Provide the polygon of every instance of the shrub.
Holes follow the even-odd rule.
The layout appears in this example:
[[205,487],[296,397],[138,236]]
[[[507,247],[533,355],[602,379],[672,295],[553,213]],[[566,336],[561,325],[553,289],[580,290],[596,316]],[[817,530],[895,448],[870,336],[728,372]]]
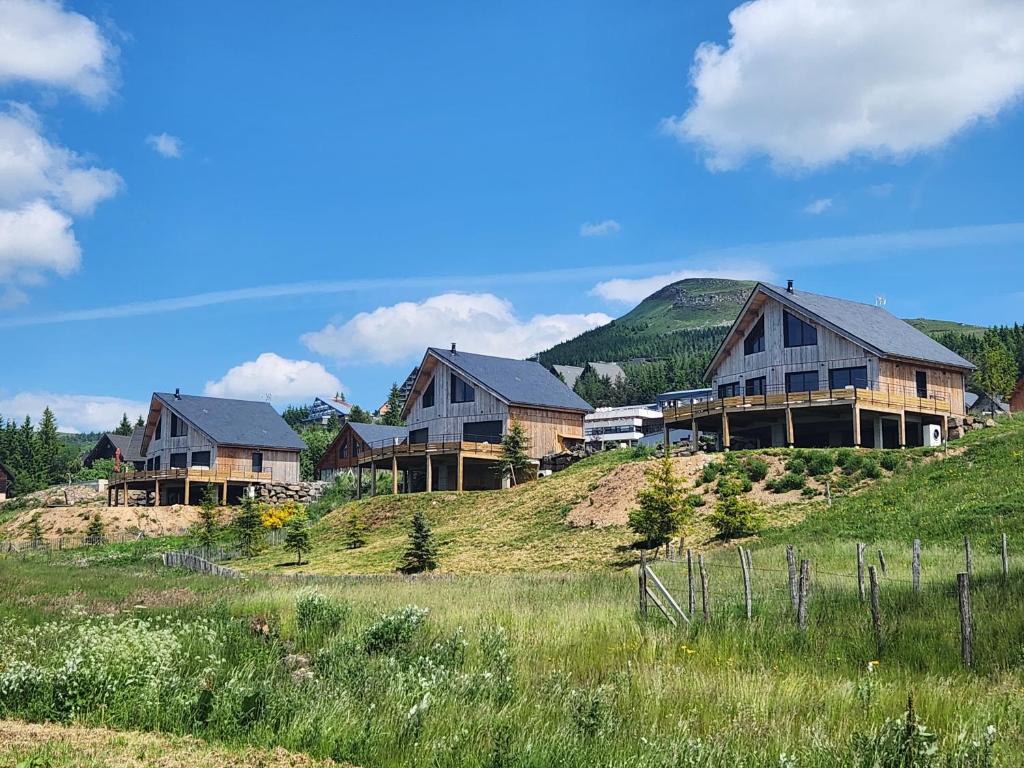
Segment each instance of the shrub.
[[872,457],[864,457],[863,461],[861,462],[860,473],[862,477],[869,479],[877,479],[882,477],[882,472],[877,461]]
[[366,526],[362,517],[357,510],[352,509],[345,516],[342,529],[342,535],[346,548],[351,549],[355,549],[363,547],[367,543],[366,532]]
[[854,449],[850,448],[840,448],[835,455],[835,465],[845,469],[851,461],[855,461],[858,455]]
[[835,465],[835,456],[832,451],[826,450],[816,450],[809,453],[806,459],[806,472],[812,476],[822,476],[831,473]]
[[807,483],[804,475],[793,472],[788,472],[767,482],[765,487],[773,493],[782,493],[793,490],[803,489]]
[[721,538],[728,539],[755,534],[760,530],[763,521],[758,507],[753,501],[737,496],[728,496],[720,500],[710,518],[712,524]]
[[292,518],[305,512],[303,505],[291,500],[279,504],[271,505],[260,505],[260,515],[261,525],[268,530],[274,530],[284,528]]
[[399,570],[407,574],[411,574],[434,570],[437,566],[436,553],[432,532],[428,521],[422,510],[416,510],[413,516],[409,538],[409,544],[403,556],[403,560]]
[[723,465],[719,462],[713,461],[703,466],[699,480],[702,483],[708,483],[713,482],[723,468]]
[[261,521],[259,507],[255,499],[247,495],[242,498],[242,507],[232,523],[237,545],[242,555],[250,558],[259,550],[262,543],[260,536]]
[[302,553],[308,553],[311,547],[310,534],[307,523],[307,519],[304,513],[300,512],[290,516],[285,526],[286,534],[284,544],[285,550],[295,552],[296,556],[296,564],[302,566]]
[[667,456],[646,471],[647,482],[637,497],[639,506],[629,512],[629,526],[641,538],[645,547],[657,547],[664,543],[689,520],[691,511],[682,492],[682,484],[674,472],[671,459]]
[[893,451],[884,451],[881,455],[879,462],[882,468],[890,472],[894,472],[900,469],[904,464],[904,459],[900,453]]
[[805,458],[801,455],[794,455],[785,463],[785,468],[789,473],[804,474],[807,472],[808,464]]
[[428,614],[428,610],[414,605],[410,605],[390,614],[385,614],[363,632],[362,645],[365,651],[370,654],[396,653],[405,649],[411,642],[424,623]]
[[704,496],[698,493],[694,493],[686,496],[686,503],[691,507],[695,508],[702,507],[706,504],[706,500]]
[[750,457],[745,462],[744,467],[746,474],[750,481],[757,482],[764,480],[767,476],[769,471],[769,465],[767,461],[759,457]]
[[655,455],[655,450],[650,446],[642,444],[638,444],[632,448],[631,457],[635,460],[643,460],[651,458]]
[[314,590],[309,590],[300,594],[296,602],[296,624],[299,630],[305,632],[316,630],[327,632],[335,630],[343,624],[348,614],[348,605],[335,601],[319,592]]
[[738,495],[742,493],[749,492],[752,488],[752,483],[746,475],[735,475],[731,474],[725,475],[724,474],[719,477],[715,490],[720,497]]
[[592,737],[602,734],[610,723],[612,708],[611,704],[612,688],[608,685],[599,685],[590,690],[570,690],[567,699],[568,707],[574,725],[583,736]]

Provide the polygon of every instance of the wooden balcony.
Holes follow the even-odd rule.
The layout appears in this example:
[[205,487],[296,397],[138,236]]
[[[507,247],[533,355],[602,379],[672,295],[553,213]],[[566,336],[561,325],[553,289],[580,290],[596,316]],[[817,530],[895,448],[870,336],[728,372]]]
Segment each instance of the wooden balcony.
[[372,445],[369,450],[364,452],[357,457],[357,463],[364,466],[371,463],[390,461],[394,458],[415,457],[424,457],[428,455],[461,455],[466,458],[477,458],[497,460],[501,456],[502,448],[501,443],[479,442],[445,438],[441,440],[422,443],[401,442],[397,444],[387,442]]
[[844,404],[855,405],[865,409],[892,412],[910,411],[924,413],[951,414],[950,402],[942,397],[919,397],[914,393],[897,388],[858,388],[848,387],[840,389],[827,389],[804,392],[769,392],[764,394],[748,395],[670,403],[663,411],[666,423],[686,422],[706,416],[749,411],[840,405]]
[[128,483],[176,480],[187,480],[191,483],[208,483],[241,482],[256,483],[273,482],[273,473],[269,470],[260,472],[231,468],[215,468],[208,469],[192,467],[190,468],[169,468],[157,470],[131,470],[111,474],[109,481],[111,485]]

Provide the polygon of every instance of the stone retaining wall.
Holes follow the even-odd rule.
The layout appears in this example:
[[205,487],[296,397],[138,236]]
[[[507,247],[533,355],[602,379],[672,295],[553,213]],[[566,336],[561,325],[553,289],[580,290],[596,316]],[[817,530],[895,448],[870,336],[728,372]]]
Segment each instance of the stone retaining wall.
[[308,504],[317,500],[323,495],[328,483],[321,481],[307,481],[291,483],[272,483],[257,486],[257,498],[261,501],[273,504],[293,501],[303,504]]

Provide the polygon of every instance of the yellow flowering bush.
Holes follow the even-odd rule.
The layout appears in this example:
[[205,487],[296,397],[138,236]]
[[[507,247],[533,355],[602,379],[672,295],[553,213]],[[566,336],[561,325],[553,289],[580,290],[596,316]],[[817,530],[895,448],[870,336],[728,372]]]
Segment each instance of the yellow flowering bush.
[[264,528],[270,530],[274,530],[283,528],[291,518],[298,514],[304,513],[304,506],[294,501],[289,501],[276,505],[260,504],[260,510],[261,522]]

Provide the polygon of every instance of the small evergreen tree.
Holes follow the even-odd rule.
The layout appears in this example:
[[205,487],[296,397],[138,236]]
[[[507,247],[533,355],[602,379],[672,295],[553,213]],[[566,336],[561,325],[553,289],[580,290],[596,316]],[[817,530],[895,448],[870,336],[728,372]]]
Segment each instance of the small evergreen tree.
[[522,425],[514,418],[510,423],[507,432],[502,440],[501,456],[495,466],[496,470],[500,476],[510,475],[513,485],[525,479],[531,463],[528,453],[529,445],[529,440]]
[[103,543],[105,527],[100,514],[96,513],[91,520],[86,530],[86,543],[97,544]]
[[133,426],[129,420],[126,413],[123,413],[122,418],[118,426],[114,431],[114,434],[125,436],[131,436],[133,431]]
[[342,535],[346,548],[351,549],[355,549],[363,547],[367,543],[366,532],[366,527],[361,515],[356,510],[352,510],[347,513],[344,519]]
[[689,520],[692,510],[683,492],[682,483],[674,473],[671,457],[667,455],[646,472],[647,484],[638,494],[639,506],[629,513],[628,521],[631,529],[641,537],[643,548],[654,548],[666,543]]
[[34,548],[38,546],[41,543],[43,536],[40,517],[40,512],[36,510],[33,514],[29,522],[28,528],[28,532]]
[[413,516],[409,539],[409,544],[404,554],[402,564],[399,570],[408,574],[419,573],[433,570],[437,567],[436,554],[432,531],[425,515],[421,510],[417,510]]
[[370,413],[358,405],[353,405],[348,417],[348,421],[356,423],[372,423],[373,419]]
[[252,496],[245,494],[242,500],[241,509],[233,521],[233,528],[237,544],[240,551],[245,557],[252,557],[260,547],[259,537],[262,529],[262,524],[259,506]]
[[756,503],[737,494],[724,496],[718,502],[710,520],[721,538],[729,539],[756,534],[762,526],[762,518]]
[[139,415],[135,423],[135,428],[143,427],[145,426],[145,422],[142,416],[143,415]]
[[401,414],[404,405],[398,385],[393,383],[390,390],[388,399],[381,420],[381,424],[392,426],[401,426],[405,424]]
[[218,498],[215,486],[211,483],[207,483],[203,490],[200,503],[200,519],[196,529],[196,543],[205,548],[213,548],[217,527],[217,517],[216,512],[218,504]]
[[285,550],[295,552],[297,565],[303,565],[302,557],[304,552],[310,552],[310,535],[307,518],[304,513],[298,513],[291,516],[285,526],[286,531],[284,544]]
[[1017,368],[1015,360],[1009,350],[1004,346],[994,342],[987,342],[977,358],[978,368],[973,375],[974,383],[990,396],[1002,399],[1008,398],[1015,388],[1017,376]]

